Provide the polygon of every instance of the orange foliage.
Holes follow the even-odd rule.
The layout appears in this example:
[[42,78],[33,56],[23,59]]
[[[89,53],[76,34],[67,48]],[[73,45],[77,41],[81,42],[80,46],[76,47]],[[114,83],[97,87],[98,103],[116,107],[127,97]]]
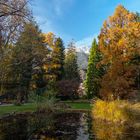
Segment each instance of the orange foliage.
[[115,99],[119,97],[122,98],[128,97],[132,90],[133,90],[134,78],[137,66],[133,65],[130,60],[138,53],[140,54],[140,41],[139,43],[140,35],[140,22],[136,22],[136,15],[132,13],[131,13],[122,6],[120,4],[116,9],[114,15],[110,17],[109,18],[108,20],[104,22],[103,27],[99,36],[99,46],[100,50],[103,55],[103,59],[101,62],[101,64],[107,65],[107,71],[105,75],[103,77],[101,81],[102,88],[100,92],[101,96],[105,99],[111,99],[109,98]]

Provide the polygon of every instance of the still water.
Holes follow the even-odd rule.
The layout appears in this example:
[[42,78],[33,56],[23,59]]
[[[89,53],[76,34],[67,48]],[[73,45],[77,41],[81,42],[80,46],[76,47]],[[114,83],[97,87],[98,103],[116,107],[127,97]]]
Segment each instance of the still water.
[[12,117],[6,118],[2,120],[0,120],[0,140],[140,140],[140,126],[139,124],[134,127],[126,127],[119,124],[118,125],[114,125],[98,122],[98,120],[92,120],[90,114],[88,113],[52,113],[48,115],[44,114],[32,115],[33,116],[25,115],[19,115]]

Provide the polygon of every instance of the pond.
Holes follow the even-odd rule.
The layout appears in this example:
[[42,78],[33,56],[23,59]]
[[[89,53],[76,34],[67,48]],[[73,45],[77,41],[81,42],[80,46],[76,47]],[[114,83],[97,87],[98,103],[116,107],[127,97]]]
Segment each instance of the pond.
[[19,115],[11,117],[5,118],[2,120],[0,120],[0,140],[140,140],[140,128],[138,124],[135,128],[131,127],[125,127],[121,125],[114,125],[103,123],[91,119],[90,113],[72,113],[68,112],[70,113],[52,113],[48,115],[44,114],[32,115]]

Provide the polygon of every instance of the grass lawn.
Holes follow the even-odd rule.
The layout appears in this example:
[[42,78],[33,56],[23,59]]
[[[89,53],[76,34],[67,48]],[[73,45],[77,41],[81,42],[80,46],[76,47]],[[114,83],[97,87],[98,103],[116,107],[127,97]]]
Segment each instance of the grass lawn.
[[90,103],[87,103],[83,102],[85,103],[81,102],[76,102],[78,103],[74,102],[68,102],[70,103],[66,103],[71,106],[71,109],[73,109],[77,110],[75,109],[79,110],[77,109],[84,110],[91,110],[92,106],[91,107]]
[[12,105],[4,106],[0,106],[0,115],[3,115],[8,113],[17,112],[15,113],[22,112],[29,112],[27,111],[31,112],[29,111],[35,111],[35,107],[36,109],[35,104],[30,104],[32,103],[28,104],[27,104],[19,106]]
[[[30,103],[23,105],[19,106],[11,105],[4,106],[0,106],[0,116],[2,116],[2,115],[14,112],[18,113],[23,112],[28,112],[35,111],[36,107],[36,105],[32,103]],[[75,103],[77,102],[66,102],[66,104],[67,104],[72,107],[69,109],[74,110],[91,110],[92,107],[91,107],[90,103],[85,103],[81,102]]]

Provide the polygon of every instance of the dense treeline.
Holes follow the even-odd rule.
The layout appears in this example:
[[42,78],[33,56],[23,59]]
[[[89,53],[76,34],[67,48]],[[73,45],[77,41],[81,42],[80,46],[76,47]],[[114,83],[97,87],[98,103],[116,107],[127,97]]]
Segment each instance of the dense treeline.
[[[73,94],[71,92],[75,86],[73,88],[73,83],[69,80],[73,80],[78,83],[79,79],[79,75],[78,70],[76,53],[72,45],[66,54],[63,41],[60,37],[55,36],[53,33],[43,34],[39,28],[37,24],[32,17],[33,16],[29,8],[29,0],[22,0],[18,1],[12,0],[14,1],[4,1],[0,2],[0,22],[0,38],[0,92],[1,98],[6,97],[17,99],[17,103],[28,100],[28,96],[33,90],[36,94],[40,95],[52,89],[54,93],[59,90],[58,85],[62,85],[59,83],[63,83],[63,80],[68,80],[67,84],[72,88],[68,93]],[[73,66],[70,72],[69,70],[69,64]],[[61,90],[60,95],[63,94],[64,91]]]
[[[46,34],[42,33],[34,19],[31,11],[29,7],[29,0],[4,0],[0,2],[0,93],[1,97],[5,97],[5,95],[10,98],[16,99],[18,103],[28,100],[28,95],[32,92],[40,95],[51,91],[56,97],[60,97],[62,99],[74,99],[79,97],[78,92],[80,82],[81,84],[80,74],[77,62],[77,55],[75,43],[73,41],[69,43],[66,50],[62,39],[51,32]],[[140,89],[140,17],[139,13],[134,13],[130,12],[122,6],[120,4],[116,9],[114,15],[108,18],[104,23],[98,38],[98,42],[94,38],[90,52],[88,66],[86,76],[84,83],[85,87],[86,98],[90,99],[94,97],[98,97],[106,100],[110,100],[119,98],[124,99],[129,98],[136,94]]]

